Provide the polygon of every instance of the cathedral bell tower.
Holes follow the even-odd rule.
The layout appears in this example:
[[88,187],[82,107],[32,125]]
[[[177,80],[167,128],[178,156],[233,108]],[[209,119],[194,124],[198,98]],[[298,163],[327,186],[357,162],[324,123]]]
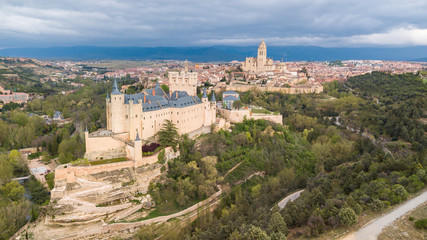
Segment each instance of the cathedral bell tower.
[[266,64],[267,54],[267,48],[264,39],[263,39],[259,46],[258,50],[257,59],[258,67],[267,65]]

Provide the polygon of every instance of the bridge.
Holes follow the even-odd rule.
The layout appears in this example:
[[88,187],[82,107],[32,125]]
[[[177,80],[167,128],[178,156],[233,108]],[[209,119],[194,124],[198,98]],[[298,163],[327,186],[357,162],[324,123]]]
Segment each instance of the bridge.
[[27,176],[15,178],[12,179],[12,181],[17,181],[30,179],[29,178],[32,176],[30,175]]

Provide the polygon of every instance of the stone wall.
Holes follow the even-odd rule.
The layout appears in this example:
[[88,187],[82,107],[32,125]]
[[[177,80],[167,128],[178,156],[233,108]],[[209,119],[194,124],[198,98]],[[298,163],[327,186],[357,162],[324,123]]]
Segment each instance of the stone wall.
[[276,123],[281,124],[283,123],[283,119],[282,115],[278,114],[276,115],[272,114],[268,114],[252,113],[250,109],[238,109],[240,110],[235,109],[231,110],[223,108],[219,108],[219,111],[222,117],[227,121],[233,123],[237,123],[242,122],[245,118],[248,119],[254,119],[256,120],[261,119],[270,121]]
[[125,143],[116,139],[111,136],[86,136],[85,138],[86,152],[85,157],[89,160],[94,160],[97,158],[111,159],[112,158],[125,157],[126,155],[125,147]]
[[[137,168],[146,165],[155,164],[158,160],[158,155],[160,152],[157,153],[150,156],[146,156],[142,157],[142,160],[135,161],[131,160],[113,163],[109,163],[97,165],[85,166],[74,166],[70,164],[65,164],[58,166],[55,170],[55,182],[60,181],[65,181],[69,183],[74,182],[76,177],[86,177],[90,175],[102,172],[106,172],[128,168]],[[170,156],[173,152],[172,148],[169,147],[165,149],[166,156]]]
[[300,94],[319,93],[323,92],[323,87],[321,84],[305,85],[295,86],[288,88],[279,87],[265,86],[245,85],[241,84],[243,85],[227,85],[222,89],[220,90],[225,91],[231,91],[244,92],[255,89],[261,91],[277,92],[281,92],[287,94]]

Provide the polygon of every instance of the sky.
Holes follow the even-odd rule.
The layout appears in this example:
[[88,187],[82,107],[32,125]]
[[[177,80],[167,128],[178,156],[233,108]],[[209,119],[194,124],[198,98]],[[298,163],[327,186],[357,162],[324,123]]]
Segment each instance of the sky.
[[0,0],[0,48],[19,47],[86,46],[137,46],[146,47],[169,46],[177,47],[186,46],[209,46],[220,45],[255,46],[264,38],[269,46],[303,46],[346,47],[377,46],[382,47],[427,46],[427,0],[287,0],[103,0]]

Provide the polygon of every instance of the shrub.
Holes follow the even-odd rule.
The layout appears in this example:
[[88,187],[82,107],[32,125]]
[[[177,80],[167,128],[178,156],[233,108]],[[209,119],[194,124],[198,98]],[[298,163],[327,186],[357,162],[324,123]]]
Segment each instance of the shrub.
[[414,224],[416,228],[421,229],[427,229],[427,218],[423,218],[425,219],[421,219],[416,221],[415,222]]
[[51,191],[54,187],[54,173],[52,172],[47,174],[46,173],[45,178],[46,180]]
[[339,214],[338,213],[340,220],[341,224],[349,226],[354,224],[357,223],[358,219],[358,217],[354,211],[354,210],[348,207],[347,207],[340,209]]
[[164,149],[159,153],[158,158],[158,163],[160,164],[164,164],[165,162],[165,151]]
[[144,153],[151,152],[155,152],[155,151],[159,146],[160,148],[160,144],[156,143],[153,142],[153,143],[147,145],[143,145],[142,148],[142,152]]
[[410,216],[409,219],[409,221],[413,221],[414,219],[414,217]]

